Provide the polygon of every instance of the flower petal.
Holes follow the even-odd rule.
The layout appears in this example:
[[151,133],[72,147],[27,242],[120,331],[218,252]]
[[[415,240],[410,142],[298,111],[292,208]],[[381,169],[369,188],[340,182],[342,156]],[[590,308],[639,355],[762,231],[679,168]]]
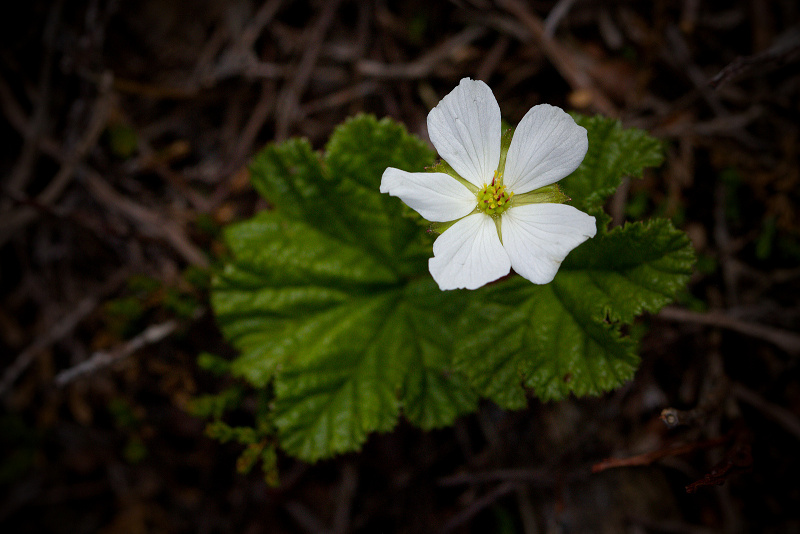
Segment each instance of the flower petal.
[[456,88],[443,98],[437,106],[430,111],[427,120],[429,137],[439,154],[459,175],[479,188],[491,181],[499,163],[501,138],[501,119],[500,108],[490,89],[484,82],[464,78]]
[[584,213],[570,205],[549,203],[538,203],[509,208],[502,216],[501,232],[504,247],[510,259],[513,269],[520,275],[536,284],[546,284],[553,280],[562,262],[571,250],[596,234],[595,218]]
[[403,202],[416,211],[424,218],[433,222],[447,222],[459,219],[467,215],[475,209],[476,203],[476,196],[462,184],[452,177],[443,173],[412,173],[389,167],[383,174],[380,187],[380,192],[389,194],[400,198]]
[[429,259],[429,269],[434,279],[442,290],[462,288],[476,289],[509,273],[511,264],[509,258],[500,242],[494,220],[487,215],[481,213],[466,217],[457,222],[438,237],[433,246],[434,257]]
[[530,109],[520,122],[514,133],[507,155],[503,179],[507,188],[517,194],[526,193],[556,182],[572,173],[581,163],[588,149],[587,131],[580,126],[562,109],[546,104],[541,104]]

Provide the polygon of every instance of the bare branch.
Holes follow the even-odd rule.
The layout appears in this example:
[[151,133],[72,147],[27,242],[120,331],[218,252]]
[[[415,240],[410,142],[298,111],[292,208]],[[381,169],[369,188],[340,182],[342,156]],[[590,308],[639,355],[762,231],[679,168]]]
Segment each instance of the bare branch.
[[674,307],[666,307],[659,312],[658,317],[668,320],[693,323],[723,328],[769,342],[794,355],[800,354],[800,336],[791,332],[769,326],[743,321],[718,312],[699,313]]

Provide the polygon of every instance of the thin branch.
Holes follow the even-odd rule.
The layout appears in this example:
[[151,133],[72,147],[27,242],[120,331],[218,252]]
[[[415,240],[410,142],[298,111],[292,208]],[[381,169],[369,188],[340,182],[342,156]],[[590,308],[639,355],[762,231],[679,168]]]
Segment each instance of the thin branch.
[[718,96],[708,87],[706,75],[702,70],[693,60],[689,46],[678,28],[671,24],[666,31],[667,42],[669,49],[663,51],[663,56],[677,72],[683,72],[717,116],[725,116],[730,112],[723,106]]
[[334,19],[335,14],[339,7],[341,0],[332,0],[325,3],[315,24],[309,29],[310,37],[304,52],[294,72],[294,76],[290,83],[284,87],[278,97],[276,107],[276,128],[275,137],[277,141],[285,139],[294,120],[296,120],[299,109],[299,100],[312,76],[313,71],[319,57],[324,39]]
[[[84,137],[72,155],[67,155],[55,141],[47,137],[40,139],[39,143],[41,151],[62,164],[61,168],[55,179],[36,199],[32,199],[31,206],[47,207],[55,199],[75,172],[82,175],[98,200],[140,223],[153,234],[163,238],[190,263],[207,268],[209,263],[206,257],[189,239],[177,224],[117,193],[96,171],[81,163],[83,156],[96,142],[106,122],[111,103],[107,101],[102,105],[96,104],[90,130]],[[0,79],[0,100],[3,104],[3,111],[11,124],[24,135],[27,135],[28,123],[21,108],[11,96],[5,84]],[[0,244],[12,234],[9,229],[7,235],[0,231]],[[11,214],[28,217],[23,209]]]
[[592,473],[597,473],[611,468],[649,465],[663,458],[686,454],[696,450],[715,447],[727,442],[731,439],[731,435],[725,435],[717,438],[699,442],[690,443],[682,445],[648,452],[624,458],[608,458],[597,463],[592,466]]
[[759,410],[769,419],[777,423],[796,438],[800,440],[800,420],[792,411],[768,401],[753,391],[740,384],[736,383],[732,385],[732,391],[735,397]]
[[375,92],[378,87],[378,83],[374,81],[365,81],[336,92],[333,92],[322,97],[308,102],[301,107],[301,115],[308,116],[323,110],[342,106],[359,98],[362,98]]
[[304,504],[296,500],[292,500],[285,503],[283,507],[302,529],[309,533],[316,534],[328,534],[328,530],[320,519]]
[[342,470],[342,479],[336,501],[337,504],[333,520],[332,534],[344,534],[350,531],[350,527],[352,508],[353,502],[358,485],[358,472],[355,466],[350,463],[346,463]]
[[[111,83],[111,77],[105,77],[100,90],[101,94],[95,103],[90,119],[83,136],[75,147],[61,162],[61,166],[55,176],[40,194],[36,198],[37,203],[45,205],[52,204],[62,193],[72,179],[76,170],[91,148],[95,146],[106,125],[113,101],[113,93],[110,89]],[[18,230],[36,219],[37,211],[26,207],[14,212],[4,215],[5,221],[3,229],[0,233],[0,246],[4,243]]]
[[591,96],[591,105],[598,111],[609,116],[618,116],[619,112],[616,107],[611,101],[596,85],[588,73],[587,58],[574,51],[569,51],[557,41],[546,33],[543,21],[529,9],[527,3],[520,0],[498,0],[497,4],[519,20],[525,25],[533,39],[541,48],[555,68],[573,89],[587,91]]
[[239,140],[234,150],[231,160],[230,169],[241,167],[242,162],[249,154],[261,129],[270,116],[274,113],[275,105],[275,96],[272,82],[265,80],[261,82],[261,94],[258,101],[252,111],[249,119],[239,135]]
[[800,60],[800,30],[796,27],[777,39],[775,44],[766,51],[756,54],[737,58],[725,67],[707,83],[711,88],[716,90],[728,82],[769,71]]
[[442,61],[451,56],[453,52],[467,46],[487,33],[487,28],[479,26],[468,26],[463,30],[445,41],[426,54],[411,62],[402,64],[389,64],[372,60],[363,60],[358,62],[356,66],[358,72],[363,75],[382,79],[391,78],[414,79],[424,78],[430,75]]
[[496,502],[504,496],[519,488],[519,483],[515,482],[506,482],[499,485],[489,492],[471,503],[467,508],[449,520],[442,529],[443,533],[451,532],[466,523],[481,511]]
[[266,0],[253,18],[250,24],[246,27],[242,33],[240,41],[241,46],[248,49],[252,48],[258,38],[263,30],[273,19],[282,5],[284,0]]
[[476,74],[477,79],[488,81],[506,54],[511,43],[511,38],[506,35],[501,35],[487,53],[477,69]]
[[576,0],[559,0],[550,11],[544,21],[544,32],[548,37],[552,38],[558,25],[568,13],[575,1]]
[[19,377],[36,359],[43,351],[66,336],[76,328],[88,315],[94,311],[103,297],[114,291],[127,276],[127,271],[120,271],[106,282],[101,290],[95,295],[87,296],[76,305],[56,323],[45,330],[45,333],[20,353],[11,365],[6,369],[0,382],[0,396],[4,396]]
[[0,382],[0,396],[5,395],[23,372],[32,364],[42,351],[70,333],[77,325],[97,307],[99,301],[96,296],[89,296],[80,301],[73,309],[51,328],[47,330],[46,334],[35,341],[27,348],[19,354],[12,364],[6,369]]
[[38,151],[38,139],[43,135],[48,116],[50,101],[55,35],[60,20],[64,1],[60,0],[53,4],[49,13],[44,32],[44,57],[41,62],[37,100],[37,106],[30,119],[29,135],[24,136],[25,140],[19,157],[8,179],[7,188],[14,192],[20,192],[24,190],[30,176]]
[[81,377],[95,372],[125,359],[143,347],[157,343],[169,336],[178,328],[179,322],[173,319],[162,323],[150,326],[138,335],[110,352],[97,351],[90,358],[77,365],[59,372],[54,379],[55,383],[58,387],[63,387]]
[[723,328],[766,341],[775,345],[788,353],[795,355],[800,354],[800,335],[781,329],[755,323],[746,322],[718,312],[699,313],[674,307],[666,307],[659,312],[658,317],[663,319],[681,322],[693,323]]
[[452,486],[466,484],[471,484],[502,481],[511,482],[524,482],[528,483],[535,482],[545,482],[549,483],[553,478],[553,472],[549,469],[497,469],[495,470],[473,473],[461,473],[440,478],[437,482],[441,486]]
[[190,263],[205,268],[209,267],[209,262],[203,252],[190,241],[181,227],[173,221],[163,217],[158,213],[139,204],[120,194],[111,186],[95,171],[85,166],[79,169],[86,183],[88,189],[98,201],[112,210],[121,213],[139,224],[139,229],[151,235],[160,237],[165,240]]

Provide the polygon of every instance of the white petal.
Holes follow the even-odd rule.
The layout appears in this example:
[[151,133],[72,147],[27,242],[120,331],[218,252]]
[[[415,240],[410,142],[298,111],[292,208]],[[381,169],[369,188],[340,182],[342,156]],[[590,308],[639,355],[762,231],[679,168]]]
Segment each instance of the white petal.
[[449,175],[442,173],[411,173],[390,167],[385,170],[381,180],[380,191],[400,198],[403,202],[416,211],[424,218],[433,222],[447,222],[459,219],[467,215],[476,208],[476,196],[461,183]]
[[526,193],[556,182],[572,173],[581,163],[588,149],[587,131],[575,123],[573,119],[560,108],[545,104],[541,104],[530,109],[523,118],[514,132],[507,156],[503,179],[507,188],[517,194]]
[[437,106],[430,111],[427,120],[429,137],[441,157],[462,177],[478,187],[490,182],[497,168],[500,156],[501,120],[500,108],[490,89],[484,82],[464,78],[456,88],[443,98]]
[[434,257],[429,259],[429,269],[434,279],[442,290],[462,288],[476,289],[509,273],[511,264],[509,258],[500,242],[494,220],[487,215],[479,213],[460,220],[438,237],[433,246]]
[[553,280],[562,262],[570,251],[589,238],[594,237],[596,230],[595,218],[584,213],[570,205],[549,203],[538,203],[509,208],[501,217],[501,230],[503,245],[510,258],[513,269],[520,275],[536,284],[546,284]]

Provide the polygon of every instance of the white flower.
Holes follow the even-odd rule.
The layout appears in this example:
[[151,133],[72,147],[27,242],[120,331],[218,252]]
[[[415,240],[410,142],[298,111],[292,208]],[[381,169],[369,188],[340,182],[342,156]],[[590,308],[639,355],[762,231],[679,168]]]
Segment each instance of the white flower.
[[429,261],[429,271],[442,290],[461,288],[476,289],[509,273],[512,267],[517,273],[536,284],[546,284],[553,280],[560,265],[569,252],[596,233],[595,219],[571,206],[558,203],[537,203],[527,194],[556,182],[572,173],[580,164],[588,149],[587,131],[559,108],[544,104],[531,108],[516,127],[504,164],[501,168],[501,116],[499,106],[490,89],[484,82],[466,78],[428,114],[427,122],[430,139],[441,157],[460,176],[461,180],[444,173],[411,173],[388,167],[382,177],[380,191],[398,197],[427,220],[434,222],[455,222],[441,234],[433,244],[433,256]]

